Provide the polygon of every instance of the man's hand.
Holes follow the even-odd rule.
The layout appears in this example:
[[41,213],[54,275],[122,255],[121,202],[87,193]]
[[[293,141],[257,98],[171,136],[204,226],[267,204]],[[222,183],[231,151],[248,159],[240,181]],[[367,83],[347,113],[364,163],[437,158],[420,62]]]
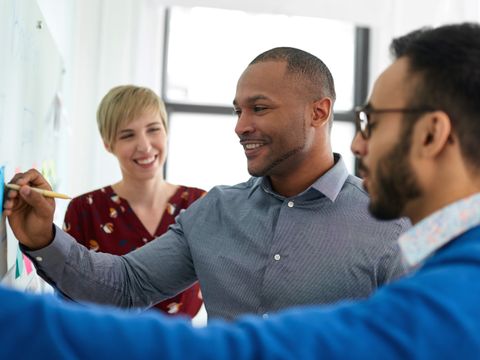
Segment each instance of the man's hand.
[[52,228],[55,205],[54,200],[46,197],[30,189],[30,186],[50,190],[52,189],[49,184],[37,170],[32,169],[24,173],[18,173],[12,178],[11,182],[21,186],[20,191],[12,190],[8,190],[4,204],[4,212],[8,219],[14,234],[20,243],[33,250],[39,249],[48,245],[53,239],[53,233]]

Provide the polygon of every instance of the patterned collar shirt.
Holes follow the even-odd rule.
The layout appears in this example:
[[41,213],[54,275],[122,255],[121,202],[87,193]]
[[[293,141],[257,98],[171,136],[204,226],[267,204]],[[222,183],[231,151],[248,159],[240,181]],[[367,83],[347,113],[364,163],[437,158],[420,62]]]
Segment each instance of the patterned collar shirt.
[[251,177],[247,182],[232,186],[217,186],[179,215],[167,233],[142,247],[122,257],[89,252],[57,228],[53,243],[41,250],[25,252],[33,259],[41,276],[71,298],[128,307],[143,307],[150,306],[181,291],[198,279],[209,318],[222,318],[231,319],[246,313],[264,315],[290,306],[308,304],[330,304],[346,299],[366,298],[377,288],[405,273],[405,265],[396,239],[411,225],[406,219],[386,222],[374,220],[368,211],[368,197],[361,185],[361,180],[349,174],[340,156],[336,154],[334,166],[299,195],[285,198],[273,190],[268,179]]
[[421,221],[402,235],[399,239],[399,243],[405,258],[409,265],[414,266],[419,265],[437,250],[447,244],[459,235],[480,224],[480,194],[476,194],[451,204],[439,210]]

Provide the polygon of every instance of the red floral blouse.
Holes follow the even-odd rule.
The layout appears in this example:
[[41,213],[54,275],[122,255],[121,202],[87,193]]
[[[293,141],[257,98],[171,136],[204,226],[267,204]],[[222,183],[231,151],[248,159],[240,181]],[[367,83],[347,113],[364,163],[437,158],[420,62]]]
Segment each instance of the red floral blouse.
[[[110,185],[74,198],[69,204],[66,213],[63,228],[81,244],[92,250],[119,255],[123,255],[141,246],[166,232],[169,226],[174,223],[176,217],[182,209],[186,208],[196,200],[205,195],[205,191],[197,188],[180,186],[174,195],[170,198],[154,236],[151,236],[134,212],[127,201],[116,194]],[[155,307],[167,314],[173,315],[180,314],[194,317],[200,309],[202,304],[202,298],[198,282],[191,287],[170,299],[158,303]]]

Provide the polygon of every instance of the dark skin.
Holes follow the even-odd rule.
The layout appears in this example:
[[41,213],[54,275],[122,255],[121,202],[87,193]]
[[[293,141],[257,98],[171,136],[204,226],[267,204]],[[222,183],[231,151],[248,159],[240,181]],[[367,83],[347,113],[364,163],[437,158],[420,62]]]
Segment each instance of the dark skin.
[[10,225],[20,243],[33,250],[39,249],[48,245],[53,239],[53,231],[52,227],[55,208],[55,201],[31,190],[30,186],[48,190],[51,190],[50,185],[37,170],[32,169],[24,173],[17,174],[12,178],[11,183],[15,183],[21,186],[20,191],[9,190],[6,195],[6,199],[4,203],[4,212],[8,219]]
[[238,118],[235,130],[244,148],[250,174],[257,176],[268,176],[275,191],[286,197],[295,196],[309,187],[312,183],[333,166],[333,155],[330,144],[329,124],[332,114],[333,99],[308,92],[305,81],[286,73],[286,62],[278,61],[266,61],[251,65],[244,71],[238,82],[235,98],[233,102]]

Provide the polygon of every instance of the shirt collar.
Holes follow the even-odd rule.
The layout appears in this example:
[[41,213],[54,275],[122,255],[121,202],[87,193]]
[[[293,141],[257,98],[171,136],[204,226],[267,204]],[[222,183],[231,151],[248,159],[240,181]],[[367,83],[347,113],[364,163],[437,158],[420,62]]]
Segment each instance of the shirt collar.
[[[334,153],[334,166],[321,176],[308,188],[300,194],[296,195],[296,197],[300,196],[306,193],[311,189],[314,189],[327,197],[333,202],[335,200],[343,186],[349,174],[344,162],[340,154]],[[249,197],[260,185],[264,191],[277,197],[285,198],[275,192],[271,187],[270,181],[267,176],[256,179],[249,194]]]
[[399,237],[399,244],[403,254],[410,265],[417,265],[441,247],[468,230],[480,224],[480,192],[451,204],[437,211],[420,222]]
[[344,162],[340,154],[334,153],[334,166],[330,169],[313,183],[311,187],[323,194],[333,202],[334,202],[336,198],[340,192],[349,174]]

